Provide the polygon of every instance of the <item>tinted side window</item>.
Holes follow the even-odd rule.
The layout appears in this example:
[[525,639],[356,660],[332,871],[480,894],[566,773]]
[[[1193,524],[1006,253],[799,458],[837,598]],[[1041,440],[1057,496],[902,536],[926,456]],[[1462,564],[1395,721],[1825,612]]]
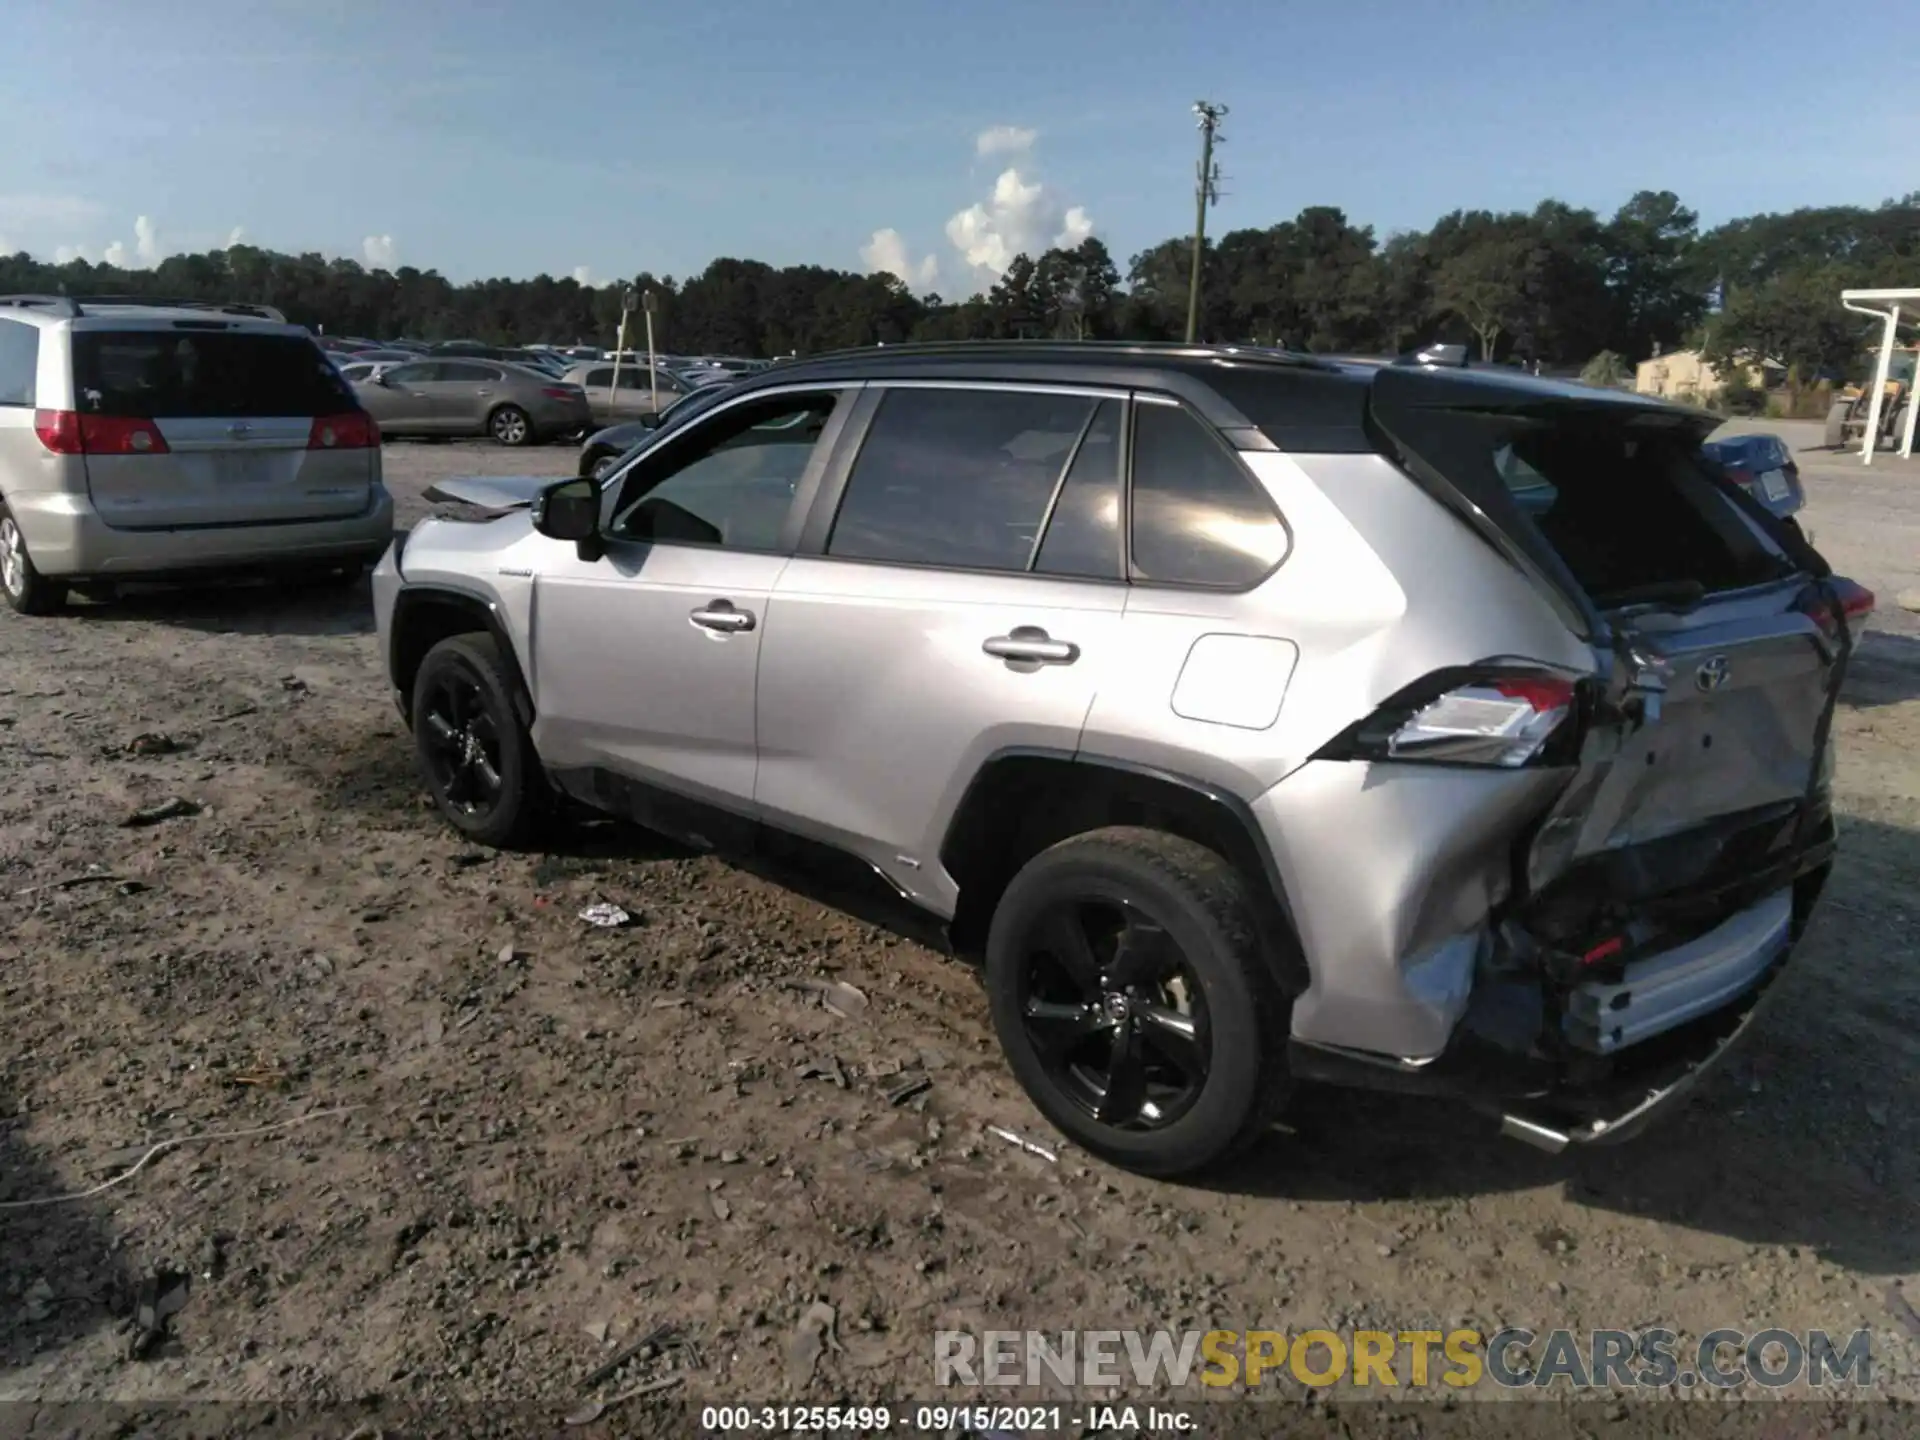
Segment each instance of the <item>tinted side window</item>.
[[1256,584],[1284,557],[1289,539],[1274,508],[1228,450],[1192,416],[1172,405],[1141,403],[1136,408],[1132,470],[1131,546],[1133,579],[1148,582],[1234,588]]
[[434,379],[440,367],[432,362],[399,365],[385,372],[386,377],[397,384],[408,385],[424,383]]
[[1042,573],[1118,580],[1123,574],[1119,540],[1120,488],[1120,430],[1122,411],[1120,402],[1111,399],[1100,402],[1066,474],[1048,521],[1034,567]]
[[800,480],[835,406],[834,395],[779,396],[760,403],[740,406],[695,427],[649,456],[623,483],[610,531],[631,540],[758,550],[777,549]]
[[475,383],[503,379],[503,372],[494,367],[466,361],[441,362],[435,378],[441,381],[461,383]]
[[31,406],[35,404],[38,351],[38,332],[35,327],[11,319],[0,319],[0,405]]
[[1052,495],[1095,402],[1084,396],[957,389],[895,389],[886,394],[851,472],[827,548],[829,556],[974,569],[1026,571]]

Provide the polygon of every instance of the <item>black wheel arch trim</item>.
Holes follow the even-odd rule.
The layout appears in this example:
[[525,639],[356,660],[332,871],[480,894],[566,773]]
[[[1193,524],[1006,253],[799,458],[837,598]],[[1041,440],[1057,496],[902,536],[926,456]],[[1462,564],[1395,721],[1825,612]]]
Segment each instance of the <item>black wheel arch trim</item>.
[[1289,957],[1268,946],[1266,956],[1276,980],[1288,996],[1300,993],[1310,981],[1299,929],[1284,875],[1247,800],[1211,781],[1153,765],[1041,746],[1008,746],[990,753],[981,763],[949,817],[937,856],[948,875],[957,877],[958,848],[968,843],[964,832],[978,798],[993,781],[996,766],[1010,760],[1036,760],[1063,764],[1094,778],[1101,772],[1167,785],[1184,792],[1223,815],[1259,863],[1265,893],[1271,897],[1295,950]]
[[531,726],[535,711],[525,667],[500,614],[498,600],[477,587],[470,588],[456,582],[438,581],[430,584],[404,585],[396,596],[388,634],[386,666],[390,683],[396,688],[403,713],[411,714],[411,677],[402,677],[401,656],[409,612],[428,606],[456,609],[465,612],[479,622],[474,628],[490,634],[514,670],[518,681],[514,698],[521,723]]

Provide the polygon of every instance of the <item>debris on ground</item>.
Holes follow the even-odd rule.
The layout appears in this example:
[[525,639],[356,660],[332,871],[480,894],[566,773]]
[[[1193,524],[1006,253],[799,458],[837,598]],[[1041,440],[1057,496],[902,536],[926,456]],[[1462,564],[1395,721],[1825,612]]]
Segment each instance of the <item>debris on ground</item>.
[[599,928],[620,928],[629,924],[632,918],[629,912],[617,905],[607,902],[596,902],[585,907],[577,914],[580,920]]
[[196,816],[201,813],[201,806],[195,802],[176,795],[153,806],[137,810],[121,821],[122,828],[142,828],[158,824],[170,819]]
[[1920,1340],[1920,1313],[1897,1286],[1888,1286],[1885,1292],[1885,1300],[1889,1312],[1914,1340]]
[[610,1331],[610,1323],[604,1320],[587,1323],[583,1328],[586,1334],[597,1344],[605,1345]]
[[835,1330],[837,1315],[834,1307],[824,1302],[814,1302],[801,1316],[787,1350],[788,1382],[797,1389],[809,1384],[821,1354],[830,1349],[837,1351],[841,1348]]
[[112,883],[119,885],[134,885],[138,883],[104,870],[90,869],[85,872],[37,885],[26,887],[14,893],[21,896],[52,890],[66,890],[91,884]]
[[166,732],[141,732],[128,741],[125,748],[129,754],[146,757],[174,754],[185,748]]
[[789,988],[811,992],[819,995],[822,1007],[844,1018],[855,1018],[866,1011],[870,1002],[865,993],[847,982],[816,979],[800,979],[786,982]]
[[996,1126],[987,1126],[988,1132],[1014,1145],[1051,1163],[1057,1163],[1058,1157],[1055,1152],[1008,1129]]
[[283,690],[289,693],[307,693],[310,688],[307,682],[297,676],[289,675],[281,678],[280,683]]
[[804,1062],[796,1068],[796,1077],[802,1079],[831,1079],[837,1087],[843,1090],[849,1088],[849,1079],[845,1070],[838,1058],[830,1055],[823,1060]]
[[565,1417],[562,1424],[574,1427],[590,1425],[596,1422],[611,1408],[626,1401],[672,1388],[684,1382],[684,1374],[673,1373],[629,1388],[605,1399],[587,1402]]
[[171,1318],[184,1308],[191,1291],[191,1275],[162,1269],[142,1282],[137,1295],[133,1320],[134,1332],[128,1346],[129,1359],[144,1359],[169,1334]]
[[51,1314],[56,1302],[55,1293],[46,1279],[42,1278],[35,1281],[28,1289],[23,1298],[23,1318],[29,1322],[37,1322],[45,1319]]
[[886,1092],[886,1097],[890,1105],[897,1107],[932,1089],[932,1081],[928,1076],[920,1075],[908,1079],[894,1086]]

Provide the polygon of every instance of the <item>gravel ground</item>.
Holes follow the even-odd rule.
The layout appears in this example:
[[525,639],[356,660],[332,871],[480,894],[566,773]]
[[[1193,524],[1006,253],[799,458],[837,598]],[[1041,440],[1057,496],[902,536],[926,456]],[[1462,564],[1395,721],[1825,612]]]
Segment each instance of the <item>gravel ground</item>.
[[[615,826],[585,827],[549,856],[481,854],[459,843],[423,804],[376,652],[366,594],[150,593],[0,629],[0,1200],[97,1186],[164,1137],[298,1123],[280,1133],[179,1147],[94,1199],[0,1213],[0,1399],[474,1402],[555,1420],[579,1403],[587,1375],[658,1326],[675,1327],[613,1382],[683,1375],[676,1397],[827,1402],[930,1393],[931,1331],[949,1327],[1550,1325],[1874,1329],[1877,1390],[1915,1397],[1919,1291],[1920,918],[1920,617],[1890,606],[1920,576],[1920,467],[1806,454],[1811,524],[1828,555],[1883,596],[1839,719],[1844,858],[1802,956],[1755,1042],[1686,1109],[1629,1147],[1551,1158],[1495,1138],[1485,1122],[1441,1104],[1303,1091],[1284,1131],[1204,1189],[1141,1181],[1060,1147],[1003,1070],[971,971],[745,873]],[[571,472],[572,451],[390,445],[386,471],[409,522],[424,484],[451,473]],[[194,1278],[171,1335],[133,1362],[126,1325],[143,1278],[173,1270]],[[796,1370],[792,1338],[814,1301],[834,1307],[838,1345]],[[600,898],[633,912],[630,929],[595,932],[575,915]],[[821,1005],[818,981],[856,985],[871,1003],[848,1018]],[[177,796],[199,812],[129,829],[126,817]],[[1051,1163],[992,1135],[1005,1125],[1061,1152]],[[917,1075],[931,1087],[899,1105],[887,1093]]]

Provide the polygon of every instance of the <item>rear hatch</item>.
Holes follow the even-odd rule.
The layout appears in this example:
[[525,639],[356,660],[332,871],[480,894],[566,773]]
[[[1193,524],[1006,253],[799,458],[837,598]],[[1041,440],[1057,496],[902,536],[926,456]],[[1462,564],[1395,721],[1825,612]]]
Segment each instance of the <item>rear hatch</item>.
[[1588,698],[1589,726],[1572,782],[1534,840],[1528,878],[1537,889],[1580,858],[1680,834],[1736,815],[1774,812],[1810,797],[1826,741],[1846,630],[1821,587],[1828,570],[1815,552],[1701,457],[1701,444],[1716,418],[1587,387],[1497,378],[1472,372],[1388,368],[1379,372],[1372,391],[1372,417],[1381,445],[1424,488],[1447,504],[1533,580],[1573,629],[1594,645],[1595,673]]
[[211,320],[115,320],[109,324],[77,324],[73,335],[76,407],[83,435],[88,488],[96,512],[106,524],[119,529],[171,529],[309,521],[352,516],[366,511],[378,473],[378,443],[350,388],[305,333]]

